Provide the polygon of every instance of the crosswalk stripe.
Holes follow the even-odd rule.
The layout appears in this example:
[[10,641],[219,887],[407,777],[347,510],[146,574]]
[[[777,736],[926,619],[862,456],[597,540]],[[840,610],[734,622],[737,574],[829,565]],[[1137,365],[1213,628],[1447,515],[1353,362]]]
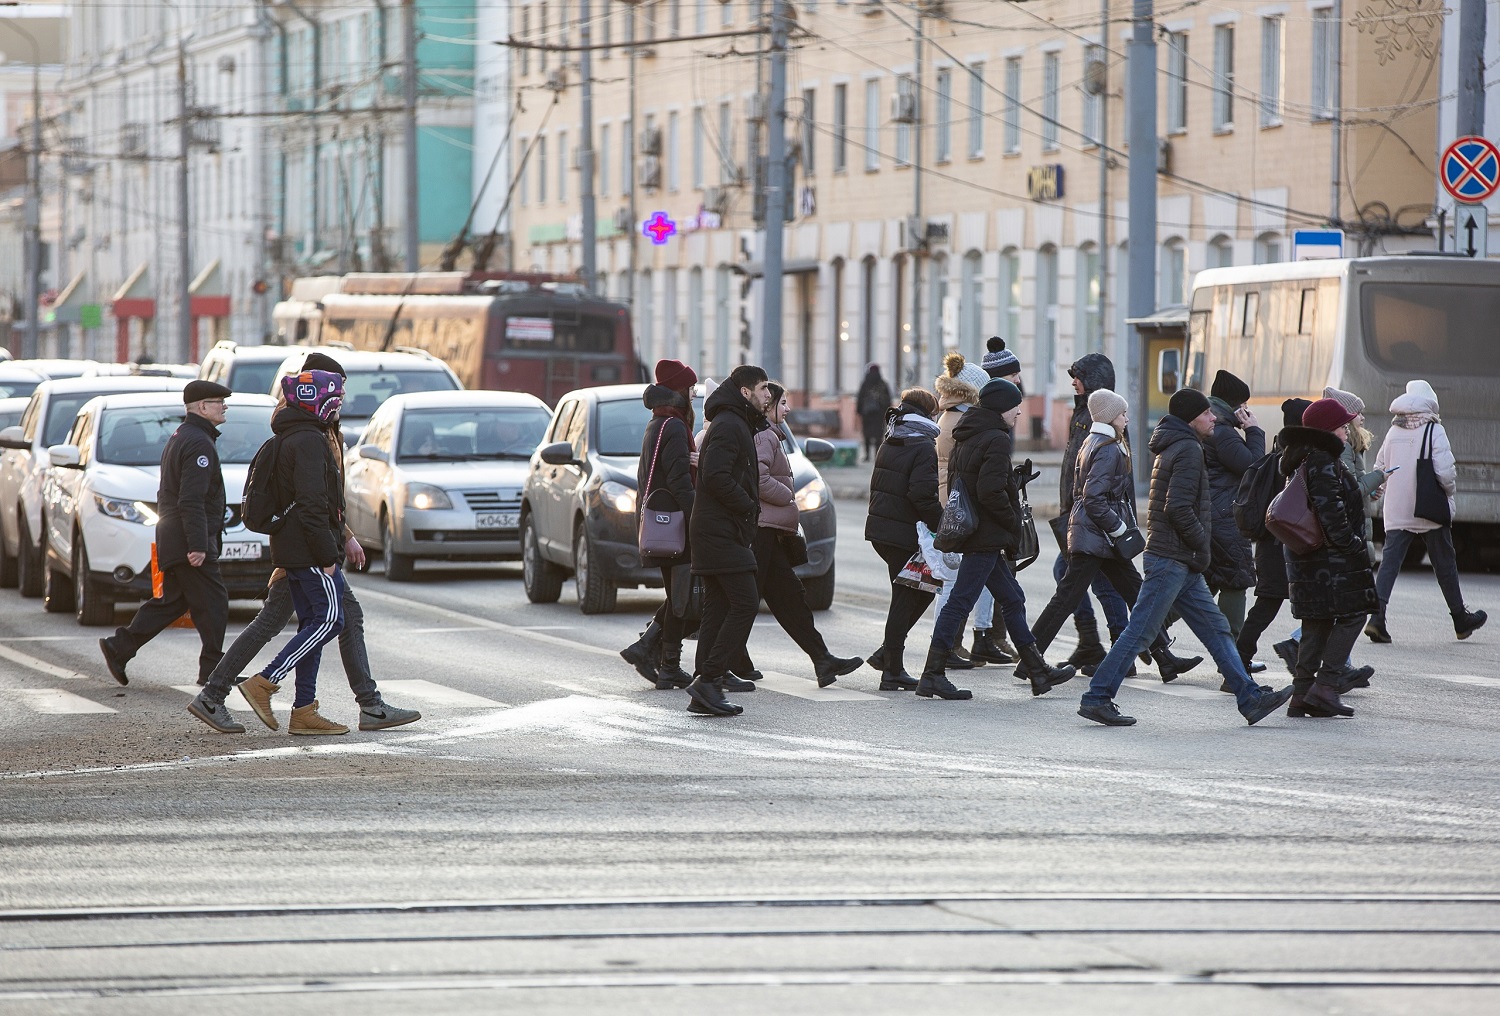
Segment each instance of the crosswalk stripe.
[[[51,676],[68,680],[88,680],[86,675],[53,664],[0,643],[0,657],[37,672]],[[102,660],[99,672],[103,673]]]
[[777,672],[764,672],[763,678],[757,683],[759,688],[810,700],[821,701],[884,701],[880,696],[834,685],[824,688],[819,688],[815,680],[800,678]]
[[[289,716],[291,711],[291,689],[289,684],[285,691],[273,697],[271,703],[273,714],[284,714]],[[224,703],[232,710],[247,712],[252,712],[251,708],[242,695],[232,690]],[[196,685],[172,685],[173,688],[188,695],[196,697],[203,689]]]
[[1442,675],[1435,674],[1426,676],[1436,679],[1460,684],[1490,687],[1500,687],[1500,678],[1471,675]]
[[393,697],[401,700],[410,699],[431,705],[464,708],[505,708],[505,703],[421,679],[380,680],[379,685],[382,693],[389,692]]
[[[1153,677],[1149,677],[1144,681],[1135,682],[1127,680],[1121,687],[1185,698],[1205,700],[1210,699],[1221,699],[1233,701],[1232,697],[1215,689],[1210,689],[1188,685],[1163,684]],[[1155,679],[1158,683],[1149,683]]]
[[115,709],[101,704],[82,696],[58,689],[24,689],[12,688],[6,690],[9,694],[19,697],[24,704],[34,712],[46,714],[85,714],[116,713]]

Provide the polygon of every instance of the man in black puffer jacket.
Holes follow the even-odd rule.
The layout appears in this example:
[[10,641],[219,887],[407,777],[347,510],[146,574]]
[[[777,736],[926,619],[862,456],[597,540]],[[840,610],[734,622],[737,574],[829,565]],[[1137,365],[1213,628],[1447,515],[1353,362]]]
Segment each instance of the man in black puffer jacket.
[[1226,370],[1219,370],[1216,375],[1209,396],[1215,419],[1213,430],[1204,442],[1204,456],[1209,478],[1212,504],[1212,562],[1205,577],[1237,639],[1243,627],[1246,611],[1247,590],[1256,583],[1253,547],[1235,523],[1233,508],[1243,474],[1266,453],[1265,433],[1248,404],[1251,394],[1248,384]]
[[1213,429],[1214,416],[1206,396],[1190,387],[1174,393],[1165,416],[1152,435],[1148,448],[1157,456],[1151,478],[1143,584],[1126,628],[1096,671],[1079,709],[1080,716],[1108,726],[1134,725],[1135,719],[1120,713],[1113,700],[1133,656],[1149,644],[1174,609],[1209,650],[1235,696],[1241,713],[1252,725],[1284,704],[1293,692],[1290,687],[1275,691],[1257,686],[1246,673],[1224,617],[1213,600],[1202,575],[1211,563],[1211,498],[1201,442]]
[[742,654],[758,611],[757,562],[752,549],[759,516],[759,471],[754,434],[767,426],[764,415],[769,399],[768,377],[764,370],[750,364],[737,367],[705,402],[704,415],[710,426],[701,451],[689,530],[689,544],[692,573],[705,579],[705,602],[700,627],[694,680],[688,687],[689,711],[707,715],[736,715],[743,710],[727,701],[725,690],[753,690],[754,683],[729,674],[729,664]]

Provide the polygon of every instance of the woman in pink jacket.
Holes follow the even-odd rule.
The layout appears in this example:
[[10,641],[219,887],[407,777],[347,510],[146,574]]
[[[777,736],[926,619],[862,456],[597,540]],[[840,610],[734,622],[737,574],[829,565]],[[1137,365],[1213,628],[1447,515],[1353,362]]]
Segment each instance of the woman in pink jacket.
[[753,549],[757,563],[759,592],[782,628],[813,661],[818,685],[823,688],[860,667],[864,661],[861,657],[841,658],[832,656],[816,627],[789,550],[806,561],[806,544],[799,531],[799,517],[791,466],[782,446],[784,421],[790,408],[783,386],[773,381],[769,386],[771,401],[765,417],[770,426],[757,432],[754,438],[758,458],[760,515]]
[[[1376,468],[1388,473],[1383,508],[1385,536],[1383,555],[1376,581],[1379,609],[1364,631],[1376,643],[1392,642],[1386,626],[1386,608],[1400,568],[1413,541],[1421,538],[1453,619],[1457,639],[1463,640],[1488,620],[1485,611],[1469,611],[1463,602],[1450,523],[1455,514],[1456,462],[1439,415],[1439,406],[1435,391],[1426,380],[1414,380],[1388,407],[1394,418],[1375,460]],[[1443,523],[1415,514],[1417,465],[1424,443],[1429,444],[1437,480],[1447,496],[1449,522]]]

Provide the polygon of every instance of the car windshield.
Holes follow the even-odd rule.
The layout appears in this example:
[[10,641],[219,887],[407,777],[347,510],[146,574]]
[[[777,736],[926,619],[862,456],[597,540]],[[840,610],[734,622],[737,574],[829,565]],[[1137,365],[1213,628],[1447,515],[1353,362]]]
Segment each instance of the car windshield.
[[397,461],[450,461],[492,459],[528,459],[540,442],[549,421],[549,414],[542,408],[520,407],[457,407],[450,409],[409,409],[402,416]]
[[18,424],[20,419],[24,412],[24,406],[10,411],[0,410],[0,430]]
[[28,397],[40,383],[40,378],[14,377],[0,377],[0,398]]
[[340,414],[343,419],[363,419],[372,416],[391,395],[433,391],[454,390],[459,387],[455,381],[445,370],[423,370],[350,370],[346,382],[344,399]]
[[65,442],[81,407],[88,401],[104,392],[54,393],[49,401],[43,435],[42,448]]
[[234,364],[229,372],[228,385],[232,391],[263,394],[269,391],[277,377],[281,361],[242,361]]
[[[102,415],[95,459],[102,463],[135,466],[158,466],[167,441],[184,420],[182,409],[162,407],[140,407],[106,410]],[[272,408],[268,406],[230,406],[227,411],[226,423],[221,425],[217,448],[222,463],[248,464],[261,445],[271,434],[270,423]]]
[[[599,424],[597,450],[599,454],[614,456],[639,456],[646,428],[652,416],[639,400],[619,399],[599,402]],[[693,418],[695,433],[703,428],[703,397],[695,397]],[[798,448],[782,428],[782,445],[788,456],[796,453]]]

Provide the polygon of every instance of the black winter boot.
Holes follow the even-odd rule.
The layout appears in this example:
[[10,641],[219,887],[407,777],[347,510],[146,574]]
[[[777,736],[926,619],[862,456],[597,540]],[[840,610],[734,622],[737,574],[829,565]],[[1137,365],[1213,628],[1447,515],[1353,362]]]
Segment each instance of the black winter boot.
[[864,665],[865,661],[859,657],[840,658],[829,655],[815,662],[815,675],[819,687],[826,687],[834,683],[837,677],[844,676],[852,673]]
[[942,646],[936,649],[930,649],[915,694],[920,697],[931,698],[935,696],[947,700],[970,700],[973,692],[956,688],[946,677],[944,666],[948,653]]
[[739,714],[743,711],[742,707],[729,702],[722,688],[717,680],[704,677],[700,675],[695,678],[687,689],[690,699],[687,711],[702,715],[730,716]]
[[663,628],[653,619],[637,641],[619,652],[626,662],[630,663],[643,678],[653,684],[658,682],[658,660],[662,649]]
[[1484,610],[1470,612],[1466,609],[1462,612],[1452,614],[1456,635],[1459,640],[1467,639],[1472,633],[1484,625],[1488,617]]
[[692,676],[683,670],[680,665],[683,644],[679,641],[674,643],[663,641],[661,645],[661,665],[658,671],[655,686],[659,690],[679,689],[686,688],[693,680]]
[[975,628],[970,654],[974,660],[1004,665],[1017,663],[1017,658],[1008,645],[1004,649],[992,640],[991,630]]
[[1340,700],[1338,690],[1334,687],[1315,683],[1304,693],[1303,700],[1304,708],[1312,707],[1328,713],[1334,716],[1353,717],[1354,709],[1343,704]]
[[877,670],[884,671],[885,667],[885,661],[886,647],[882,643],[870,656],[866,658],[866,662],[873,668]]
[[1381,603],[1379,611],[1370,618],[1364,630],[1364,634],[1373,642],[1379,644],[1388,644],[1393,641],[1386,627],[1385,604]]
[[1033,696],[1044,695],[1054,687],[1072,679],[1076,673],[1073,665],[1065,665],[1055,668],[1048,665],[1035,643],[1019,647],[1020,664],[1017,670],[1018,675],[1024,676],[1030,683]]
[[1150,650],[1152,659],[1157,665],[1159,674],[1163,683],[1168,683],[1199,665],[1203,660],[1202,656],[1186,657],[1177,657],[1170,652],[1171,641],[1163,639]]
[[984,661],[971,656],[963,646],[965,625],[959,628],[945,659],[945,669],[964,670],[979,668],[985,665]]
[[[906,672],[904,666],[904,647],[889,649],[883,647],[876,652],[882,657],[882,671],[879,691],[914,691],[918,686],[918,681]],[[873,663],[874,655],[867,662]]]
[[1090,665],[1096,666],[1104,660],[1107,654],[1099,635],[1097,621],[1080,622],[1075,619],[1075,625],[1078,635],[1078,646],[1066,662],[1078,669]]

